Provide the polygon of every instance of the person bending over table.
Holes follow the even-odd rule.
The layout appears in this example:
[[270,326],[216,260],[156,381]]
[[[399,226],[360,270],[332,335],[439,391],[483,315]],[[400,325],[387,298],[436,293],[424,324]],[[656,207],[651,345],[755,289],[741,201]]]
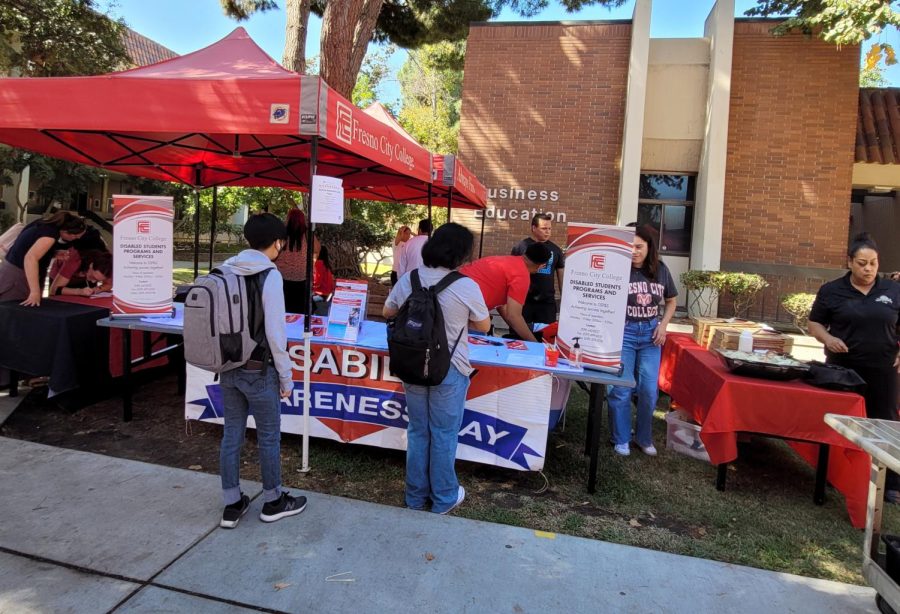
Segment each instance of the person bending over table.
[[[430,499],[432,512],[446,514],[461,504],[465,497],[465,490],[459,483],[454,467],[466,396],[473,370],[469,362],[467,327],[485,333],[490,328],[490,317],[478,286],[472,279],[464,277],[451,283],[438,295],[448,342],[456,344],[451,347],[451,366],[443,381],[435,386],[404,385],[408,410],[406,478],[405,502],[410,509],[423,510]],[[438,228],[422,249],[423,266],[417,268],[422,287],[432,287],[471,257],[475,239],[468,229],[456,223],[446,223]],[[383,309],[383,317],[393,319],[412,292],[411,272],[400,278],[389,294]]]
[[90,250],[82,253],[72,248],[60,254],[67,254],[58,274],[54,277],[50,287],[50,296],[61,295],[67,295],[90,296],[99,292],[110,291],[112,287],[112,256],[108,251]]
[[[898,314],[900,310],[900,283],[878,277],[878,247],[868,233],[861,233],[851,241],[847,255],[849,272],[840,278],[824,284],[818,291],[809,316],[809,332],[825,346],[826,362],[849,368],[857,372],[867,384],[864,396],[867,416],[874,419],[897,420],[897,376],[900,365],[898,353]],[[886,483],[886,499],[894,503],[900,503],[900,477],[889,471]]]
[[[658,379],[662,347],[665,343],[667,326],[675,312],[677,291],[674,281],[666,265],[658,258],[656,231],[647,225],[636,228],[635,232],[622,352],[622,364],[625,373],[635,373],[637,402],[636,422],[634,439],[640,449],[649,456],[656,456],[657,452],[652,439],[652,416],[658,400]],[[632,397],[636,390],[627,387],[609,386],[608,405],[614,450],[619,455],[626,456],[630,454]],[[660,304],[664,305],[662,318],[659,314]]]
[[547,265],[552,253],[544,242],[536,242],[527,246],[522,256],[493,256],[480,259],[463,267],[460,272],[474,280],[479,287],[489,310],[496,308],[511,330],[522,340],[536,342],[536,338],[523,317],[523,306],[526,301],[531,281],[531,275]]
[[85,233],[86,227],[82,218],[68,211],[60,211],[47,218],[35,221],[26,226],[8,251],[4,260],[0,262],[0,301],[20,300],[23,306],[40,306],[43,283],[58,240],[69,242],[75,241]]

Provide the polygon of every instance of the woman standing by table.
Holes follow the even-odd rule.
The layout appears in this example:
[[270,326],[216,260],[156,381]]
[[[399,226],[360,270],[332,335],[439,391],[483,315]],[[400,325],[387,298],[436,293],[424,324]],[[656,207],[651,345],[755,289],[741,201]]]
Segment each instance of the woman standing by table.
[[[459,432],[463,418],[466,396],[473,370],[469,360],[467,328],[486,333],[490,326],[490,317],[479,288],[473,280],[464,276],[454,281],[436,295],[443,317],[451,365],[441,384],[425,386],[404,383],[408,413],[405,503],[409,508],[423,510],[430,500],[432,513],[446,514],[460,505],[465,498],[465,489],[459,484],[455,469],[455,463]],[[475,238],[467,228],[455,223],[447,223],[439,227],[422,249],[423,266],[402,276],[392,290],[385,303],[382,314],[387,319],[395,318],[412,293],[412,274],[417,275],[422,288],[432,288],[471,258]]]
[[[667,326],[675,312],[677,291],[674,281],[667,267],[658,257],[656,232],[647,225],[635,228],[635,232],[622,353],[622,364],[625,373],[634,373],[636,378],[637,408],[634,438],[641,451],[650,456],[657,456],[657,451],[652,440],[652,416],[658,400],[658,379],[662,346],[665,342]],[[612,437],[616,453],[623,456],[629,455],[632,430],[631,407],[634,390],[627,387],[609,386],[608,404]],[[664,304],[662,317],[660,313],[660,304]]]
[[305,302],[308,298],[307,293],[307,247],[306,236],[307,226],[304,213],[296,206],[289,211],[285,222],[287,230],[287,244],[274,263],[283,277],[283,287],[286,312],[297,314],[305,313]]
[[[848,273],[840,278],[825,284],[818,291],[809,318],[809,332],[825,346],[826,362],[849,368],[857,372],[867,384],[864,396],[867,416],[874,419],[897,420],[897,375],[900,364],[898,353],[898,316],[900,312],[900,283],[878,276],[879,261],[877,245],[866,232],[853,238],[848,250]],[[889,473],[886,487],[888,500],[900,503],[900,480],[896,474]]]
[[57,241],[73,242],[85,233],[86,228],[84,220],[77,215],[67,211],[61,211],[49,217],[33,222],[24,228],[0,264],[0,301],[11,300],[20,300],[24,306],[40,306],[44,279],[53,256]]
[[398,230],[393,243],[392,250],[392,259],[391,282],[392,287],[397,283],[400,260],[402,251],[405,247],[406,243],[411,237],[411,231],[410,227],[406,225],[402,225]]

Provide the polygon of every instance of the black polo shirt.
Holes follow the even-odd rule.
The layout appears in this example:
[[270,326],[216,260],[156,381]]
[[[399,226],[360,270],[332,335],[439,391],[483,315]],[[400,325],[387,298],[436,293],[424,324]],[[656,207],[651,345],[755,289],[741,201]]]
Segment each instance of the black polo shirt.
[[819,289],[808,320],[821,324],[827,328],[830,334],[842,340],[849,349],[849,353],[836,355],[826,351],[827,359],[840,363],[855,363],[875,367],[892,365],[898,351],[898,315],[900,311],[900,284],[891,280],[878,278],[868,294],[864,294],[851,285],[849,272],[843,277],[826,283]]

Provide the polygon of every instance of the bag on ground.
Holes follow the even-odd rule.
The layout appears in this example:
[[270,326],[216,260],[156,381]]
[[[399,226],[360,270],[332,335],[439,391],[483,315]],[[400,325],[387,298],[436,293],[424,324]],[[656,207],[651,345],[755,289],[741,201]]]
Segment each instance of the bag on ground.
[[271,268],[247,277],[214,268],[209,274],[198,276],[193,284],[188,288],[184,303],[184,350],[186,362],[204,370],[219,374],[245,365],[251,358],[267,362],[268,346],[265,335],[262,302],[262,287]]
[[[404,304],[400,307],[397,317],[388,323],[387,331],[391,373],[406,383],[425,386],[439,385],[444,379],[450,368],[452,353],[449,349],[443,315],[438,299],[439,293],[464,275],[452,271],[431,288],[422,287],[417,270],[413,270],[410,275],[412,291]],[[464,328],[457,340],[457,345],[465,330]]]

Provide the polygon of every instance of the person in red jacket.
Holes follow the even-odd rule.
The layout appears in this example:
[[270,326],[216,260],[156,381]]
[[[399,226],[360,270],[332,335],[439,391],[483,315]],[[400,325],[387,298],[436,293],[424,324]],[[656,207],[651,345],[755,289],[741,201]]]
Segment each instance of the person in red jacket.
[[319,253],[314,265],[313,284],[313,313],[320,315],[327,315],[330,298],[335,289],[335,280],[329,260],[327,248],[322,244],[319,249]]
[[551,250],[543,243],[532,243],[521,256],[495,256],[482,258],[461,268],[460,272],[476,281],[480,288],[486,304],[489,310],[496,308],[511,330],[522,340],[535,342],[536,338],[523,317],[523,306],[526,300],[531,281],[531,275],[547,264],[551,257]]

